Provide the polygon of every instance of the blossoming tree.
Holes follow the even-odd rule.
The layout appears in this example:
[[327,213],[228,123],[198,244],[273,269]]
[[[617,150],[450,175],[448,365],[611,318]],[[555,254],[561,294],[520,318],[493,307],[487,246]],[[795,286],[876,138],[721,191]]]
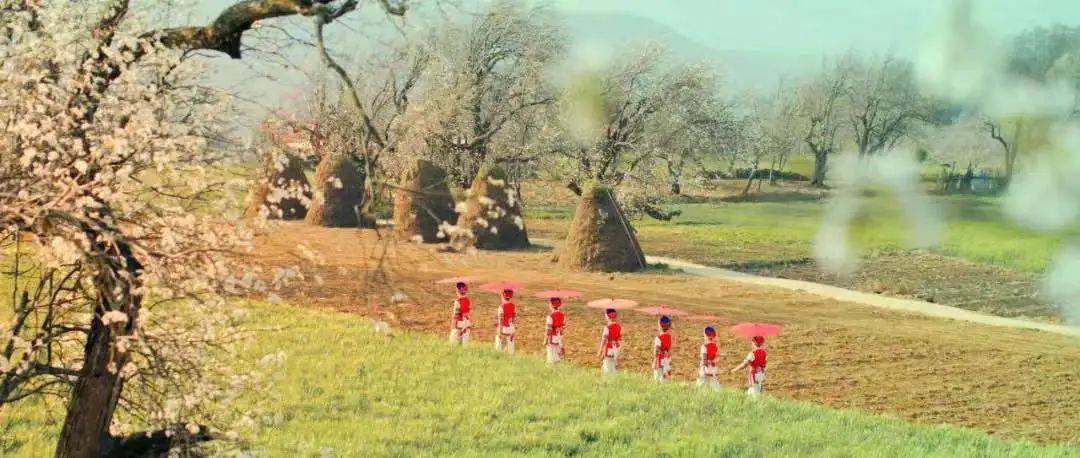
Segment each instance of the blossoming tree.
[[[249,0],[232,2],[210,25],[152,29],[145,19],[161,4],[115,0],[90,6],[69,2],[2,0],[0,4],[0,234],[13,313],[0,318],[0,405],[52,392],[67,399],[67,412],[57,445],[56,456],[99,456],[110,453],[145,453],[211,437],[206,428],[191,421],[211,417],[212,411],[231,380],[208,364],[218,346],[234,331],[226,297],[258,286],[255,275],[233,255],[247,248],[246,230],[211,215],[217,192],[213,169],[222,157],[206,143],[205,128],[222,115],[221,103],[190,84],[198,69],[185,59],[194,50],[211,50],[240,59],[242,35],[259,22],[283,16],[316,15],[327,8],[350,10],[356,1],[304,0]],[[125,424],[130,418],[161,429],[135,434]],[[380,3],[389,14],[403,14],[404,7],[384,0]]]

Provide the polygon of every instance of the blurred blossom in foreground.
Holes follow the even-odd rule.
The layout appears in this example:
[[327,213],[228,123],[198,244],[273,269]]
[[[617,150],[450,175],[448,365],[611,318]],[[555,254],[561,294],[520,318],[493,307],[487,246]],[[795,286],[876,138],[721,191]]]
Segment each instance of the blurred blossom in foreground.
[[835,182],[841,183],[827,206],[826,212],[814,242],[814,255],[819,265],[828,272],[843,276],[851,275],[858,266],[857,249],[852,246],[850,228],[863,203],[860,193],[865,189],[880,190],[884,188],[892,192],[899,202],[909,230],[908,245],[913,248],[929,248],[940,243],[942,224],[935,207],[920,188],[920,164],[913,159],[913,155],[904,151],[892,151],[881,155],[859,159],[853,154],[842,155],[835,161],[833,167],[836,172]]
[[[1067,53],[1040,79],[1024,78],[1007,72],[1005,58],[986,29],[978,27],[970,0],[956,0],[942,30],[931,43],[920,62],[920,74],[925,85],[941,96],[963,106],[965,110],[984,115],[989,122],[1023,124],[1027,136],[1021,139],[1026,149],[1021,166],[1012,180],[1002,205],[1005,215],[1019,225],[1042,232],[1067,232],[1080,226],[1080,137],[1080,124],[1070,115],[1077,111],[1077,94],[1072,80],[1077,64],[1075,56]],[[1074,240],[1065,245],[1051,263],[1043,281],[1043,295],[1062,309],[1067,321],[1072,324],[1080,323],[1080,241]]]

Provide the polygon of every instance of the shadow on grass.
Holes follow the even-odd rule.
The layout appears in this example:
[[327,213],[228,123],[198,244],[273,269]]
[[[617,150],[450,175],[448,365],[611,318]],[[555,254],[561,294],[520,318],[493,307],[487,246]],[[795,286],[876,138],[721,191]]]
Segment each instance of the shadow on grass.
[[680,268],[674,268],[665,263],[652,263],[647,265],[645,269],[639,271],[639,273],[652,274],[668,275],[685,274],[684,270]]
[[721,197],[716,200],[727,203],[746,203],[769,202],[795,202],[818,201],[823,199],[827,196],[825,192],[778,192],[776,193],[752,193],[745,195],[737,195]]
[[718,196],[684,195],[676,196],[672,198],[672,203],[681,204],[708,204],[733,203],[778,202],[799,202],[818,201],[827,197],[828,193],[825,189],[817,191],[787,191],[752,193],[745,195],[737,194]]

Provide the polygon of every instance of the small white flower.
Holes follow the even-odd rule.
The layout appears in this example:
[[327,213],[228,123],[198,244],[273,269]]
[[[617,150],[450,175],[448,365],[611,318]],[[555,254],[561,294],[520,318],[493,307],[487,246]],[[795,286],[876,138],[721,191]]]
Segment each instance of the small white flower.
[[120,324],[128,322],[128,316],[124,313],[120,311],[113,310],[107,312],[100,317],[100,319],[105,326],[108,326],[114,323]]
[[384,334],[389,334],[391,329],[389,324],[383,321],[377,321],[373,323],[372,328],[374,332]]

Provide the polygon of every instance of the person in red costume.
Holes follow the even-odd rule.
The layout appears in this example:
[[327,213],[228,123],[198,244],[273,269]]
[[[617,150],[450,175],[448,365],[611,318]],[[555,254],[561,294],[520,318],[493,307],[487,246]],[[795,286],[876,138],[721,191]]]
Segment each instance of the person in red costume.
[[767,354],[764,348],[764,337],[755,335],[752,339],[752,350],[739,365],[732,369],[732,373],[744,368],[748,368],[748,388],[747,393],[752,396],[757,396],[762,393],[765,376],[766,360]]
[[717,361],[719,347],[715,340],[716,336],[716,332],[713,327],[709,326],[704,328],[704,341],[700,348],[700,360],[699,373],[697,383],[698,388],[707,386],[715,391],[719,390],[720,386],[718,378]]
[[546,327],[545,344],[548,363],[554,363],[559,362],[564,354],[563,339],[563,334],[565,327],[565,315],[560,309],[562,304],[560,298],[556,297],[551,297],[549,301],[550,312],[546,320]]
[[450,323],[450,333],[449,338],[451,343],[459,345],[468,343],[470,336],[471,320],[470,322],[471,304],[468,294],[468,288],[465,282],[457,282],[456,285],[457,296],[452,304],[452,311]]
[[497,325],[495,337],[495,349],[499,351],[505,350],[509,353],[514,353],[515,322],[516,314],[516,307],[512,300],[514,293],[512,289],[506,289],[502,291],[502,301],[497,314]]
[[672,357],[673,337],[671,330],[672,320],[667,315],[659,317],[658,327],[660,332],[654,340],[654,359],[653,364],[654,376],[657,382],[662,383],[670,378],[672,371],[671,367]]
[[615,309],[608,308],[605,312],[607,322],[604,328],[600,344],[599,355],[602,362],[602,374],[607,375],[616,373],[617,369],[617,360],[619,353],[621,341],[621,326],[617,321],[617,313]]

